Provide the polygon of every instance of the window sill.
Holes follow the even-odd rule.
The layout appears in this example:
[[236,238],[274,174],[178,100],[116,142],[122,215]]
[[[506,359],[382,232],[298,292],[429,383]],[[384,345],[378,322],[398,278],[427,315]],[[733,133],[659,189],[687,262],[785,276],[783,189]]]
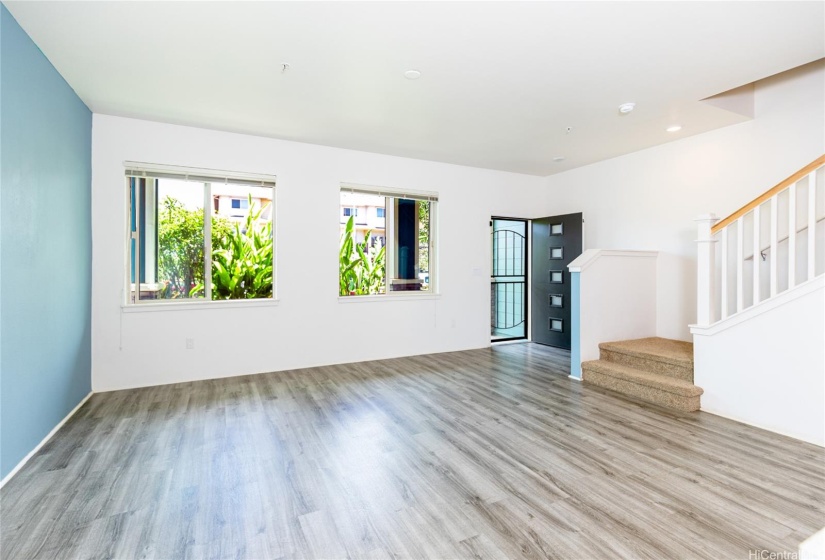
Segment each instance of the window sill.
[[440,299],[441,293],[420,293],[414,294],[401,292],[397,294],[393,294],[342,296],[338,296],[338,303],[344,303],[367,302],[394,301],[430,300],[435,300]]
[[126,304],[121,305],[122,312],[127,313],[136,313],[189,310],[226,309],[246,308],[269,307],[273,307],[279,305],[279,300],[275,299],[256,299],[252,300],[235,300],[213,301],[183,302],[156,303]]

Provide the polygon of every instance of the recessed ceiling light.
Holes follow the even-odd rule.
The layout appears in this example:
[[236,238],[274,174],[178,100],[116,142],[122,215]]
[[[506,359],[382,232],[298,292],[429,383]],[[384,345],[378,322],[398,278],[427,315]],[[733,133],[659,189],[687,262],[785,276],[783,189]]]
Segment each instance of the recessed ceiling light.
[[555,156],[557,157],[553,157],[552,160],[554,162],[561,162],[565,160],[565,157],[563,156]]
[[635,107],[635,103],[629,102],[628,103],[624,103],[619,106],[619,112],[622,114],[627,114],[633,111]]
[[672,125],[665,130],[668,132],[677,132],[681,130],[683,126],[679,125]]
[[413,80],[417,79],[421,76],[421,72],[417,70],[411,69],[404,72],[404,76],[408,79]]

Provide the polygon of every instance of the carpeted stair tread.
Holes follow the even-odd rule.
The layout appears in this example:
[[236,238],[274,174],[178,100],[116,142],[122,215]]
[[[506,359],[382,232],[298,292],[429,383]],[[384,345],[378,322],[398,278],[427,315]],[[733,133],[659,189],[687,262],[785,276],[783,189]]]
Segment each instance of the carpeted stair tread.
[[632,356],[638,358],[662,362],[692,369],[693,365],[693,343],[656,337],[649,337],[640,339],[609,342],[598,344],[601,350]]
[[688,381],[660,374],[643,371],[638,369],[615,363],[602,360],[584,361],[581,366],[584,373],[583,378],[587,381],[586,369],[592,370],[598,373],[640,385],[646,386],[677,395],[687,397],[699,397],[704,390]]

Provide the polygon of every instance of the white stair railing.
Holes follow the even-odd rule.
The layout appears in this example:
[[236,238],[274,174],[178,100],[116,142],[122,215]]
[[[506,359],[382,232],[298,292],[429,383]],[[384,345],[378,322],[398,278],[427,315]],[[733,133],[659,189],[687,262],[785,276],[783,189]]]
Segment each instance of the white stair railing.
[[825,266],[823,235],[825,226],[825,159],[823,155],[721,221],[713,213],[697,217],[698,237],[697,327],[705,327],[774,297],[778,294],[821,275]]

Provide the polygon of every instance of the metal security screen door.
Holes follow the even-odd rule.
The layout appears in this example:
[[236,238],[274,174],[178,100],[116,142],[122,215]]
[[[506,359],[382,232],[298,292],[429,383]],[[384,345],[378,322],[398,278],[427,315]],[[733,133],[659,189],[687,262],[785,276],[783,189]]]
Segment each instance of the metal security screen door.
[[491,273],[491,338],[493,342],[508,340],[526,339],[527,332],[527,221],[509,218],[492,218],[491,223],[492,260]]

